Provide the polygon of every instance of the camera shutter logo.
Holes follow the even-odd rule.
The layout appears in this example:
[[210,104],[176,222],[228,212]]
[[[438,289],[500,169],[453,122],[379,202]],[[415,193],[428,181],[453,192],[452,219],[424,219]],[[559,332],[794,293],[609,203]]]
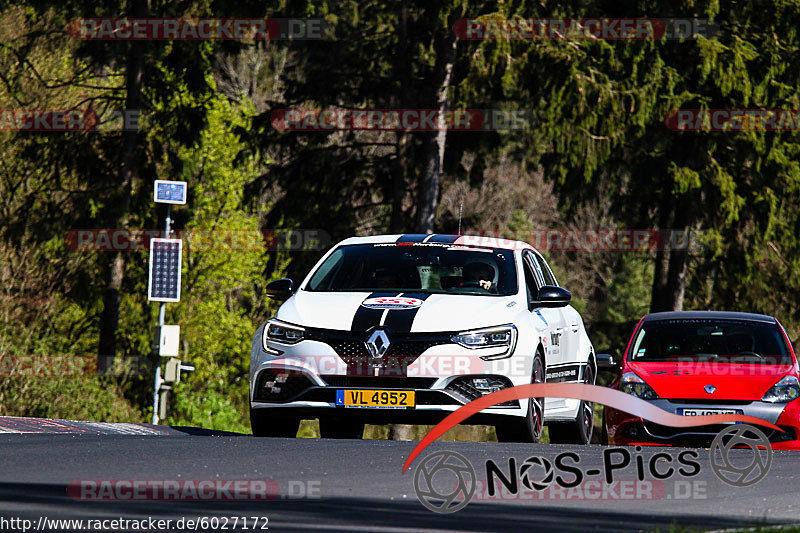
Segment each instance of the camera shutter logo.
[[[738,487],[745,487],[755,484],[764,478],[769,471],[772,460],[772,450],[769,440],[764,433],[754,426],[743,424],[736,424],[720,431],[712,442],[710,450],[710,460],[712,469],[720,480],[730,485]],[[745,466],[740,466],[748,458],[750,463]],[[733,451],[736,446],[745,448]]]
[[414,479],[414,488],[419,501],[429,510],[440,513],[453,513],[465,507],[470,501],[476,490],[476,476],[473,466],[464,456],[458,453],[446,450],[433,453],[425,458],[416,469]]
[[[548,487],[552,482],[554,478],[554,470],[550,461],[542,457],[535,456],[527,459],[520,468],[520,478],[524,486],[531,490],[541,491]],[[532,480],[531,468],[538,467],[544,471],[544,474],[540,480]]]

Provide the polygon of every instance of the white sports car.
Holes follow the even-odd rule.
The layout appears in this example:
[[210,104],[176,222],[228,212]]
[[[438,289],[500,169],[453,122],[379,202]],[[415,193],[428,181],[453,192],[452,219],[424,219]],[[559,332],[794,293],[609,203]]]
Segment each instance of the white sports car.
[[[380,424],[393,423],[432,424],[471,400],[503,388],[535,382],[567,381],[593,383],[597,372],[593,348],[578,312],[569,305],[571,293],[560,287],[543,257],[527,243],[473,236],[409,234],[351,238],[342,241],[324,255],[295,292],[291,279],[275,280],[267,286],[268,296],[285,301],[273,318],[257,329],[252,345],[250,367],[250,416],[254,436],[296,436],[300,419],[319,419],[323,438],[361,438],[365,423]],[[544,423],[548,423],[551,442],[588,443],[591,437],[593,405],[575,399],[538,398],[495,405],[470,418],[467,423],[495,425],[499,441],[538,442]]]

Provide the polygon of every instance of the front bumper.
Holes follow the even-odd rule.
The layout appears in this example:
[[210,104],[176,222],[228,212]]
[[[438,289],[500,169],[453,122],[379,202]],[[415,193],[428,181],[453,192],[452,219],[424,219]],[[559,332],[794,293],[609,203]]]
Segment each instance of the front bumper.
[[[308,339],[294,345],[269,345],[280,354],[275,355],[259,350],[254,358],[251,354],[250,385],[251,408],[276,410],[276,416],[290,416],[300,418],[317,418],[321,416],[356,417],[370,423],[436,423],[453,411],[488,392],[478,390],[470,384],[473,377],[485,378],[493,387],[504,388],[530,383],[533,357],[520,354],[501,359],[487,361],[480,356],[493,355],[498,349],[472,350],[450,342],[448,334],[421,334],[392,337],[392,350],[380,362],[368,354],[362,342],[348,338],[358,334],[326,331],[323,339],[318,331]],[[407,409],[360,408],[344,407],[336,404],[336,391],[343,389],[414,390],[416,398],[416,407]],[[493,423],[497,416],[526,416],[527,402],[514,401],[488,408],[464,423]]]
[[[650,445],[708,447],[717,433],[723,429],[725,425],[700,426],[687,428],[678,428],[660,425],[606,406],[605,411],[605,421],[609,444],[622,445]],[[800,399],[784,404],[777,404],[758,401],[737,401],[717,400],[712,403],[699,400],[658,399],[650,402],[667,411],[678,414],[678,409],[733,409],[743,414],[757,417],[774,424],[784,429],[784,433],[762,427],[761,429],[769,439],[774,449],[800,450]]]
[[[281,414],[299,418],[317,418],[321,416],[357,417],[368,423],[382,424],[387,423],[436,423],[455,410],[482,395],[480,391],[470,386],[471,379],[478,376],[453,376],[445,378],[347,376],[343,375],[314,375],[304,371],[287,371],[282,367],[267,366],[257,373],[251,405],[253,409],[281,410]],[[391,408],[346,407],[336,404],[337,391],[342,389],[353,390],[384,390],[415,391],[416,402],[413,408]],[[525,416],[519,401],[512,401],[484,410],[481,414],[488,415]],[[504,389],[513,385],[511,381],[503,376],[479,375]],[[264,385],[274,383],[278,372],[287,377],[281,387],[268,387]],[[475,416],[464,423],[486,423],[487,416]],[[279,393],[270,393],[277,388]]]

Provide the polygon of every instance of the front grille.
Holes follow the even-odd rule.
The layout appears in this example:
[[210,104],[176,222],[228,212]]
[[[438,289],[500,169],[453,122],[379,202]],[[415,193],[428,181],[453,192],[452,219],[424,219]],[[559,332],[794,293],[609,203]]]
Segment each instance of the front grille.
[[[254,396],[254,401],[283,402],[290,401],[309,388],[315,386],[315,383],[309,378],[303,374],[296,372],[278,372],[277,374],[271,370],[264,370],[259,375]],[[278,379],[285,380],[281,382]]]
[[[310,340],[315,340],[330,345],[339,356],[345,357],[365,357],[370,355],[365,343],[370,333],[356,333],[332,330],[308,329],[306,337]],[[446,344],[451,344],[450,334],[394,334],[387,330],[390,343],[389,347],[384,357],[418,356],[431,347]]]
[[[450,392],[465,403],[478,399],[484,395],[481,391],[474,386],[473,379],[486,379],[490,387],[498,390],[511,387],[511,382],[506,378],[498,376],[467,376],[454,379],[444,390]],[[501,406],[519,407],[518,401],[514,400],[497,404]]]
[[[643,425],[645,432],[652,437],[684,444],[708,446],[716,435],[721,431],[730,427],[730,425],[722,424],[700,426],[684,428],[665,426],[646,421]],[[795,431],[789,427],[782,427],[786,433],[779,432],[766,428],[760,428],[771,442],[781,442],[796,439]],[[626,427],[625,437],[637,437],[644,436],[637,430],[642,426],[637,423]]]
[[445,340],[413,340],[393,342],[387,351],[387,355],[392,356],[416,356],[420,355],[425,351],[434,346],[451,343],[449,339]]
[[701,405],[749,405],[753,402],[749,400],[736,400],[714,399],[702,398],[704,399],[668,399],[669,403],[681,405],[682,404],[690,404],[694,406]]
[[337,355],[348,357],[353,356],[359,356],[364,357],[369,355],[366,346],[363,341],[343,340],[338,341],[334,341],[327,343],[332,346]]
[[385,377],[351,376],[323,375],[322,378],[330,387],[355,387],[374,388],[397,389],[429,389],[432,384],[436,381],[436,378],[412,377]]
[[712,437],[728,426],[721,424],[700,426],[688,427],[676,427],[666,426],[650,422],[645,422],[644,426],[649,434],[658,438],[670,439],[683,434],[696,434],[707,435]]

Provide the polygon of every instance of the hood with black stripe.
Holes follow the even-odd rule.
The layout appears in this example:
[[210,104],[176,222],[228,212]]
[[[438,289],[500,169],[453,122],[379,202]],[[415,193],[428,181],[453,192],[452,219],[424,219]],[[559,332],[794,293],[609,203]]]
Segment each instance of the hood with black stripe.
[[281,306],[276,318],[299,326],[347,331],[366,331],[372,327],[382,325],[396,333],[435,332],[452,332],[510,323],[520,311],[518,296],[497,296],[434,294],[410,292],[403,293],[401,297],[422,300],[421,304],[414,308],[385,310],[368,308],[362,305],[365,300],[382,296],[395,296],[401,293],[342,292],[313,292],[300,290]]

